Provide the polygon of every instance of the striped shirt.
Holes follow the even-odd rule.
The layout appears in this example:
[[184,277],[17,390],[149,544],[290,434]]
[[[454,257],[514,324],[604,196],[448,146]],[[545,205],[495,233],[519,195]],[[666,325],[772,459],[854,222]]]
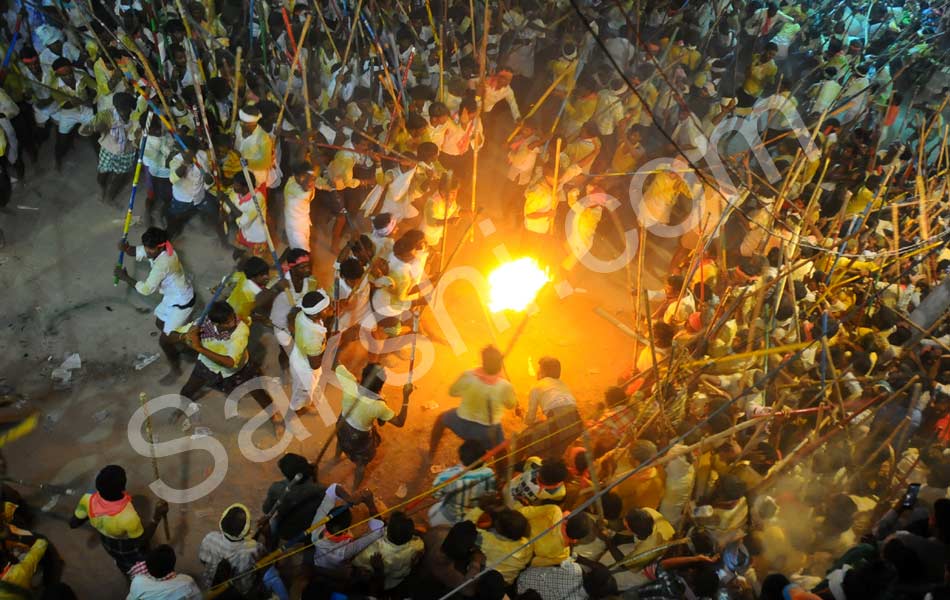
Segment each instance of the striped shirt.
[[[489,467],[482,467],[464,473],[455,480],[435,492],[433,496],[441,501],[436,505],[439,516],[448,524],[454,524],[463,520],[467,511],[476,507],[480,498],[493,492],[496,484],[493,470]],[[432,486],[437,487],[459,474],[465,467],[461,465],[456,465],[437,474]]]

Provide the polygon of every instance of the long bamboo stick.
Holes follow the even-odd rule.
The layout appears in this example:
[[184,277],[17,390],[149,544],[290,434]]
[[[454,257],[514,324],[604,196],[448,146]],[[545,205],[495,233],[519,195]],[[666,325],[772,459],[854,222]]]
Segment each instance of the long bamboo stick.
[[308,15],[304,23],[299,42],[296,47],[290,66],[287,81],[286,87],[276,123],[275,129],[277,132],[281,131],[281,127],[290,93],[295,70],[299,61],[301,52],[306,40],[309,31],[312,15]]

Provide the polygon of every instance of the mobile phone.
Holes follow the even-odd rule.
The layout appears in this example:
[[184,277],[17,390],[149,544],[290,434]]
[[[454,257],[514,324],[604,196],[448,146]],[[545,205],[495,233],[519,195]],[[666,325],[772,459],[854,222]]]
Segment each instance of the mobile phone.
[[912,508],[916,503],[921,486],[921,483],[911,483],[908,487],[906,492],[901,501],[901,506],[908,509]]

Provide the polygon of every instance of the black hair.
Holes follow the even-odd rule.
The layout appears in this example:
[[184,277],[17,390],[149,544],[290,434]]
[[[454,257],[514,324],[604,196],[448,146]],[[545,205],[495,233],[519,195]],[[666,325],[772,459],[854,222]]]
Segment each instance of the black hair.
[[239,506],[233,506],[224,515],[220,523],[222,531],[226,534],[232,537],[240,537],[246,526],[248,515],[245,509]]
[[117,110],[123,110],[132,111],[135,107],[136,102],[134,97],[127,92],[118,92],[114,94],[112,99],[113,105]]
[[477,528],[473,522],[469,521],[461,521],[453,525],[447,533],[440,547],[441,551],[455,561],[467,561],[471,556],[473,551],[478,548],[477,543],[478,533]]
[[627,527],[641,540],[650,536],[654,529],[654,522],[653,518],[647,511],[640,508],[634,508],[627,512],[624,519]]
[[403,545],[409,542],[415,534],[414,524],[413,520],[404,513],[400,511],[396,511],[391,514],[387,529],[387,539],[397,545]]
[[589,571],[586,571],[583,576],[583,587],[588,596],[593,599],[613,596],[617,595],[617,583],[607,566],[597,563],[593,563]]
[[326,299],[325,295],[319,291],[311,291],[304,295],[301,301],[301,306],[304,308],[309,308],[313,307],[322,302]]
[[434,102],[429,105],[428,111],[429,118],[447,116],[449,115],[449,109],[444,103],[440,102]]
[[293,480],[297,474],[301,474],[304,480],[313,478],[313,468],[304,456],[292,453],[287,453],[278,460],[278,468],[287,480]]
[[477,600],[501,600],[506,597],[507,585],[501,573],[494,569],[486,572],[483,576],[476,580],[477,589],[476,594]]
[[96,490],[103,499],[109,501],[116,501],[122,498],[126,488],[127,482],[126,472],[122,466],[112,464],[107,466],[100,470],[96,477],[95,482]]
[[173,572],[176,564],[176,556],[173,548],[167,544],[162,544],[151,550],[146,557],[145,562],[149,575],[157,579],[164,578]]
[[352,511],[346,506],[340,506],[331,510],[329,518],[326,524],[326,529],[332,534],[337,534],[349,528],[352,523]]
[[661,321],[653,324],[653,334],[655,345],[660,348],[668,348],[672,346],[672,341],[676,331],[673,326]]
[[361,385],[368,390],[374,393],[378,394],[382,388],[386,380],[386,374],[384,369],[377,363],[369,362],[364,368],[361,374]]
[[544,356],[539,359],[540,372],[545,375],[556,379],[561,377],[561,363],[556,357]]
[[393,249],[393,254],[398,256],[406,254],[417,246],[424,238],[424,233],[416,228],[405,233],[398,239],[394,242]]
[[527,520],[522,513],[511,509],[504,509],[495,514],[494,525],[496,531],[502,536],[511,540],[519,540],[527,534],[529,530],[529,525]]
[[287,250],[285,257],[285,262],[290,263],[295,262],[304,256],[309,257],[310,254],[308,250],[303,249],[299,248],[291,248]]
[[616,493],[611,491],[604,494],[601,498],[601,505],[603,508],[604,518],[608,520],[613,520],[618,518],[622,515],[623,503],[622,498]]
[[364,269],[359,260],[354,257],[350,257],[340,263],[340,275],[347,280],[352,280],[359,279],[364,273]]
[[419,144],[416,154],[418,161],[429,162],[435,160],[439,155],[439,149],[437,145],[432,142],[425,141]]
[[207,317],[212,323],[219,324],[226,322],[234,313],[233,307],[225,301],[216,301],[210,306]]
[[425,129],[428,125],[425,118],[418,114],[413,112],[408,115],[406,122],[406,129],[412,131],[410,130]]
[[299,176],[311,172],[313,169],[312,165],[306,162],[300,162],[293,164],[290,170],[293,176]]
[[242,267],[242,271],[248,279],[252,279],[262,275],[268,274],[270,270],[270,265],[266,261],[259,257],[255,256],[251,256],[246,259]]
[[169,240],[167,232],[163,229],[154,226],[149,228],[142,234],[141,238],[142,244],[147,247],[153,248],[165,243]]
[[485,372],[490,375],[496,375],[502,370],[503,364],[503,356],[500,350],[492,345],[488,345],[481,350],[482,367]]
[[780,573],[771,573],[762,582],[760,600],[783,600],[784,596],[784,590],[790,583],[789,579],[784,575]]
[[592,523],[590,518],[585,512],[578,512],[570,515],[566,524],[565,532],[568,537],[575,540],[582,539],[588,536],[592,529]]
[[539,481],[547,485],[553,485],[562,483],[568,478],[568,470],[563,460],[559,458],[545,460],[540,467],[538,475]]

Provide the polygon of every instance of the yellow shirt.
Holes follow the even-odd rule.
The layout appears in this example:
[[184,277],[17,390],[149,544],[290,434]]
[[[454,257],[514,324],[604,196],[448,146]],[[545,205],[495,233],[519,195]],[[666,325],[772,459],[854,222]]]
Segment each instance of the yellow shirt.
[[[861,216],[874,201],[875,195],[872,191],[865,186],[861,186],[859,190],[851,196],[846,208],[846,213],[847,217]],[[877,206],[871,206],[872,211]],[[879,200],[878,202],[874,204],[879,204]]]
[[457,411],[458,417],[484,425],[499,424],[505,409],[510,409],[515,407],[517,401],[514,389],[511,383],[502,378],[482,375],[477,371],[465,371],[452,385],[449,390],[450,396],[461,398],[461,403]]
[[764,89],[766,82],[770,82],[775,76],[777,72],[777,67],[773,59],[765,63],[759,63],[760,56],[756,57],[747,69],[746,77],[742,87],[745,92],[751,96],[756,97],[760,96]]
[[[198,354],[198,360],[211,371],[228,378],[244,367],[248,359],[247,347],[249,336],[249,326],[243,321],[239,321],[237,326],[226,339],[216,339],[210,338],[201,340],[201,346],[217,354],[229,357],[234,361],[235,367],[226,367],[215,362],[202,354]],[[191,322],[177,329],[178,333],[186,333],[197,322]]]
[[397,586],[410,574],[415,556],[425,550],[424,543],[420,537],[413,537],[407,544],[397,545],[389,541],[386,537],[382,537],[363,550],[352,562],[356,566],[365,569],[371,569],[370,559],[374,554],[379,553],[383,560],[385,576],[384,588],[388,590]]
[[[46,551],[48,546],[48,541],[44,539],[37,539],[26,554],[19,562],[13,565],[0,577],[0,581],[28,590],[32,589],[31,582],[35,573],[39,563]],[[0,591],[0,598],[20,598],[18,596]]]
[[360,392],[360,388],[355,377],[344,365],[340,364],[335,371],[338,378],[342,392],[341,414],[345,416],[347,423],[361,431],[369,431],[376,419],[383,421],[389,421],[395,416],[395,412],[379,397],[368,396]]
[[115,539],[133,539],[142,536],[144,531],[140,518],[130,500],[117,514],[90,516],[90,504],[93,494],[85,494],[81,498],[74,512],[74,516],[80,519],[89,519],[90,524],[100,533],[107,537]]
[[326,337],[327,331],[322,323],[315,322],[307,315],[301,311],[297,313],[295,318],[294,343],[303,356],[310,357],[318,356],[322,354],[326,347]]
[[639,555],[643,555],[636,561],[627,565],[630,569],[635,569],[651,562],[657,558],[662,554],[662,550],[652,552],[671,540],[675,537],[675,531],[671,524],[658,512],[650,508],[643,508],[653,519],[654,523],[652,532],[648,537],[643,540],[639,540],[635,543],[632,551],[627,553],[628,556]]
[[[533,233],[546,234],[550,232],[554,222],[554,218],[557,205],[561,198],[562,190],[556,195],[552,192],[551,185],[542,178],[528,187],[525,192],[524,219],[525,228]],[[535,213],[549,213],[543,216],[531,217],[526,216]]]
[[[273,159],[273,141],[271,137],[259,124],[250,135],[244,137],[242,129],[238,128],[237,147],[242,157],[246,160],[251,171],[268,171],[271,167]],[[256,185],[260,185],[263,181],[257,181]]]
[[255,283],[247,278],[243,272],[238,272],[231,278],[235,285],[227,300],[228,303],[234,310],[239,319],[246,322],[250,322],[250,317],[255,305],[256,296],[261,292],[261,288]]
[[529,538],[533,539],[553,525],[559,524],[532,544],[534,557],[531,561],[531,567],[553,566],[557,565],[570,557],[570,549],[564,538],[559,522],[563,517],[562,511],[558,506],[551,504],[536,506],[525,506],[518,509],[529,522],[530,530]]
[[480,547],[486,558],[486,564],[490,565],[502,575],[506,583],[510,585],[524,568],[528,566],[532,559],[533,553],[533,546],[527,543],[526,537],[518,540],[510,540],[491,531],[482,531]]

